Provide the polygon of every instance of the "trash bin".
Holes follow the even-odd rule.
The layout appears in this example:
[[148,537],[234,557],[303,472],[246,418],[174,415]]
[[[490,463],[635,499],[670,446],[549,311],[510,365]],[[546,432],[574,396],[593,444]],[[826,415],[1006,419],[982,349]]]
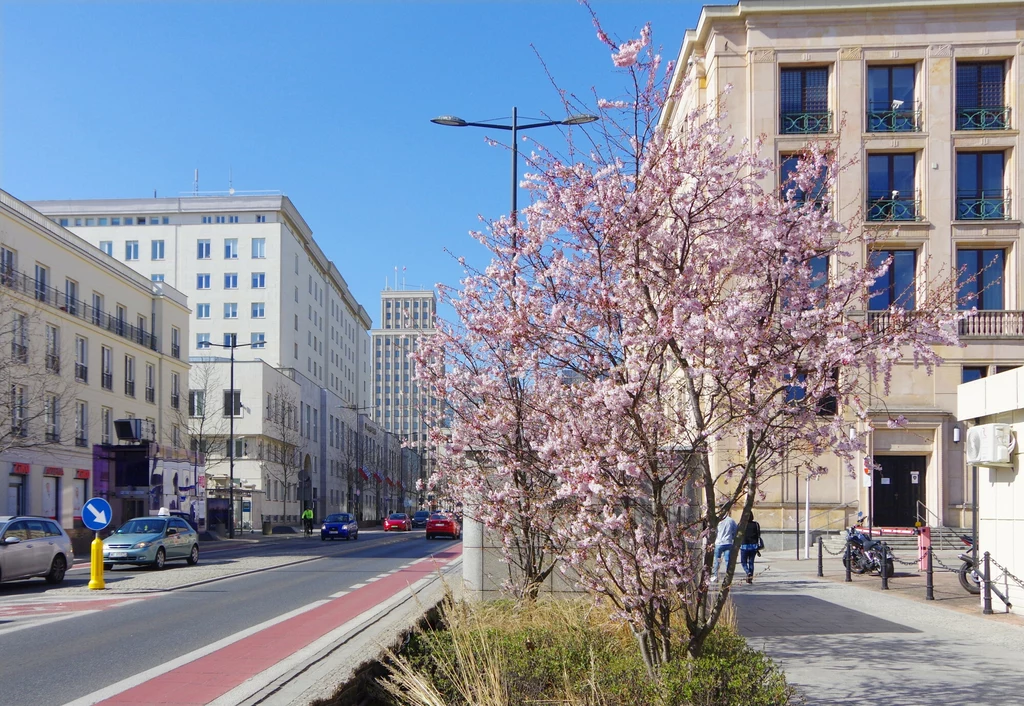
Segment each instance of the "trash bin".
[[262,526],[262,535],[270,535],[272,530],[272,523],[269,521],[263,521]]

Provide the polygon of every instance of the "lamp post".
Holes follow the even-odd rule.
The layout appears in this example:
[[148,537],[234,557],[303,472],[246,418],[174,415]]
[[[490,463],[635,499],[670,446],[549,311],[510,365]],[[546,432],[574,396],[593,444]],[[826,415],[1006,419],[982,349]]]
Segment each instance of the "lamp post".
[[[204,341],[200,348],[216,347],[230,349],[230,378],[229,387],[230,393],[229,434],[229,527],[228,531],[230,540],[234,538],[234,515],[233,492],[235,448],[234,439],[235,400],[234,373],[234,349],[252,346],[256,343],[238,344],[236,335],[232,334],[230,338],[231,344],[220,344]],[[262,340],[260,344],[266,344]]]
[[455,127],[477,127],[511,131],[512,157],[511,218],[513,223],[517,223],[518,157],[518,132],[524,130],[559,125],[569,126],[587,124],[598,120],[598,116],[586,114],[573,115],[563,120],[552,120],[528,123],[520,125],[518,121],[517,107],[512,108],[511,124],[506,124],[486,122],[470,122],[448,114],[430,120],[436,124]]

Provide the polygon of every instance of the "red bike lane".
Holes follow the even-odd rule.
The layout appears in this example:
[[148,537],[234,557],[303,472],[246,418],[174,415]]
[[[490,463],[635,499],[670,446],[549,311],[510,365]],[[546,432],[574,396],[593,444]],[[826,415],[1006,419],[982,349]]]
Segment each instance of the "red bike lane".
[[334,630],[401,592],[417,581],[433,573],[462,554],[461,545],[442,551],[321,605],[277,623],[210,653],[94,703],[113,705],[148,706],[164,705],[183,706],[200,706],[211,702]]

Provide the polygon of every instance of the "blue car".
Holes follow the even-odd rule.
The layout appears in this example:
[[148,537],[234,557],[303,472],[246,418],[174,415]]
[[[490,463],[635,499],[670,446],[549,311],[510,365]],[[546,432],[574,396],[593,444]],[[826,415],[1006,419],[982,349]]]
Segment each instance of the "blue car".
[[358,540],[358,524],[352,515],[347,513],[338,513],[329,515],[323,521],[321,529],[321,538],[324,542],[328,539],[343,538],[347,540],[351,539]]

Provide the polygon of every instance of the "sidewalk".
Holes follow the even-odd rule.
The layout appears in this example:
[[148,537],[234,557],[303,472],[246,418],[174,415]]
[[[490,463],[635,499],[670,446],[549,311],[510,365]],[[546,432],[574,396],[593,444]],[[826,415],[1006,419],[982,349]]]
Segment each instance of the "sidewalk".
[[923,601],[924,573],[918,575],[913,567],[899,566],[888,591],[882,591],[878,576],[854,576],[854,582],[847,584],[839,560],[826,558],[826,578],[816,578],[817,560],[796,561],[790,552],[767,554],[759,561],[754,585],[735,584],[731,594],[736,607],[738,628],[752,646],[765,651],[783,668],[790,683],[799,689],[808,705],[877,706],[971,705],[1024,702],[1024,674],[1019,657],[1024,651],[1024,618],[1002,613],[1002,604],[995,599],[993,616],[983,616],[977,599],[960,589],[954,574],[936,575],[936,601]]

